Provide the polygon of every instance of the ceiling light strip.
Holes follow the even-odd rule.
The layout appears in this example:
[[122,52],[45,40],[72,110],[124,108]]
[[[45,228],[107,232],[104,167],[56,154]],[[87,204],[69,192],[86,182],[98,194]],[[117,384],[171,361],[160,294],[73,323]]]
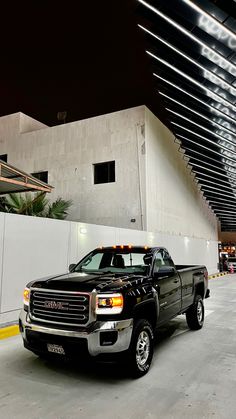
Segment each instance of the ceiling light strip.
[[[181,147],[185,148],[183,149],[187,149],[187,148],[182,142],[182,140],[184,140],[191,143],[208,151],[212,153],[221,157],[222,159],[222,153],[218,152],[207,147],[188,138],[177,133],[176,134],[176,138],[180,140],[181,138]],[[204,137],[200,136],[201,138],[205,139],[205,141],[215,146],[216,144],[212,141]],[[232,157],[227,157],[227,159],[228,159],[234,163],[236,163],[236,159],[230,158]],[[196,134],[192,132],[194,135],[198,135]],[[187,130],[190,131],[191,133],[191,130]],[[189,150],[193,151],[192,149]]]
[[[216,178],[214,176],[206,175],[200,171],[194,170],[194,174],[195,172],[198,175],[206,176],[207,178],[212,179],[215,181],[213,182],[207,179],[197,176],[197,180],[200,182],[201,181],[205,181],[213,184],[216,185],[216,184],[231,190],[235,187],[236,190],[236,183],[235,186],[230,186],[230,183],[227,181],[226,181],[219,179],[218,178],[216,183]],[[226,185],[228,186],[223,186]],[[236,179],[235,180],[236,182]]]
[[223,203],[225,204],[222,203],[219,203],[215,201],[210,201],[210,205],[218,208],[220,209],[222,208],[217,206],[221,205],[223,205],[221,206],[228,208],[226,207],[231,207],[235,208],[235,205]]
[[[213,161],[215,164],[216,162],[218,166],[220,164],[224,165],[224,163],[222,163],[222,161],[217,160],[211,157],[204,155],[204,154],[197,151],[189,147],[183,146],[181,147],[185,148],[183,149],[189,151],[193,153],[201,156],[204,157],[204,160],[201,160],[201,162],[205,162],[205,159]],[[184,154],[186,155],[190,158],[192,157],[186,153]],[[222,158],[222,154],[219,153],[219,154]]]
[[[206,182],[211,184],[216,185],[216,181],[214,181],[214,182],[207,179],[201,178],[202,177],[197,177],[197,179],[199,183],[200,184],[204,184],[201,182]],[[217,185],[220,186],[222,186],[222,188],[227,189],[231,191],[232,191],[233,187],[226,186],[224,185],[226,184],[230,185],[226,182],[219,182],[217,180]],[[208,176],[210,177],[209,178],[214,179],[216,178],[212,177]],[[236,186],[235,184],[235,188],[236,190]],[[223,184],[221,183],[225,183],[224,184]],[[210,185],[209,186],[210,188]]]
[[[215,202],[216,203],[220,200],[225,201],[222,203],[223,202],[219,202],[219,205],[226,205],[225,200],[222,198],[217,197],[211,198],[208,197],[208,199],[210,203],[211,206],[211,202]],[[236,206],[232,204],[234,208]],[[231,201],[234,203],[234,200]]]
[[[206,128],[190,119],[177,112],[174,111],[169,108],[165,108],[166,110],[175,115],[198,127],[203,130],[221,140],[230,144],[234,146],[236,151],[236,149],[236,142],[231,141],[224,137],[214,132],[207,128]],[[230,151],[233,155],[236,152],[226,148],[229,153]],[[216,144],[219,148],[223,148],[220,144]],[[169,121],[172,123],[173,123],[173,121]]]
[[236,221],[234,217],[235,216],[229,215],[222,215],[224,216],[220,216],[221,222],[226,223],[232,224]]
[[164,93],[160,91],[158,91],[161,95],[173,102],[184,108],[193,113],[199,117],[205,120],[214,126],[218,127],[222,130],[226,131],[227,132],[231,135],[236,137],[236,133],[220,124],[214,121],[202,114],[185,105],[169,96]]
[[[208,198],[208,199],[210,203],[214,203],[220,205],[226,206],[226,205],[230,206],[228,205],[235,207],[236,201],[235,204],[228,204],[228,200],[222,198],[216,197],[218,198],[214,197],[216,198]],[[224,202],[219,202],[219,201],[223,201]],[[214,200],[215,199],[217,200]]]
[[[206,189],[202,189],[203,192],[205,192],[218,195],[220,196],[227,197],[231,199],[235,199],[235,196],[229,195],[222,193],[217,192],[210,190]],[[207,188],[207,186],[202,185],[202,186]],[[206,198],[209,200],[209,197]]]
[[[219,188],[204,184],[205,183],[201,183],[202,188],[203,187],[206,187],[211,189],[213,190],[220,191],[221,193],[222,189],[219,189]],[[233,194],[231,195],[236,196],[236,189],[234,194],[234,192],[228,192],[227,190],[227,194],[231,194],[229,195]],[[233,189],[235,188],[230,188]]]
[[[221,88],[226,90],[227,91],[232,95],[232,93],[230,93],[230,90],[235,92],[233,93],[236,94],[236,88],[231,84],[226,81],[223,77],[219,76],[214,72],[209,70],[205,67],[193,59],[188,55],[184,53],[176,47],[163,39],[163,38],[160,37],[147,30],[146,30],[149,34],[162,43],[170,49],[180,55],[180,56],[184,58],[196,67],[200,69],[211,76],[213,76],[215,80],[218,80],[221,84],[223,81],[224,85],[223,88],[221,85]],[[217,85],[216,83],[211,80],[210,80],[213,84]],[[148,50],[145,52],[150,53]]]
[[236,218],[236,212],[232,211],[227,211],[223,212],[219,210],[215,210],[216,214],[220,216],[219,217],[226,215],[229,215],[229,221],[230,223],[230,218],[234,218],[232,219]]
[[201,15],[205,16],[208,19],[222,31],[226,33],[229,36],[235,39],[236,41],[236,34],[229,29],[215,18],[204,10],[201,7],[194,3],[190,0],[182,0],[182,2],[186,4]]
[[[218,98],[218,101],[236,112],[236,106],[234,106],[231,102],[224,98],[220,95],[209,89],[202,84],[198,82],[194,79],[183,72],[176,67],[171,65],[170,63],[165,60],[158,57],[154,54],[148,51],[146,51],[149,55],[166,66],[174,71],[192,83],[199,87],[203,90],[207,92],[211,95],[211,98],[215,98],[214,97]],[[152,74],[157,77],[156,72]]]
[[[206,162],[204,162],[204,165],[205,164],[217,170],[208,169],[208,167],[199,165],[193,162],[192,161],[192,165],[202,168],[205,170],[210,170],[218,175],[226,178],[229,179],[229,175],[232,176],[232,179],[236,179],[236,174],[232,174],[228,172],[225,171],[227,170],[222,169],[217,166],[210,164]],[[188,156],[189,158],[198,162],[203,163],[203,162],[197,158]],[[219,173],[219,171],[223,172],[223,174],[221,173]]]
[[[235,124],[236,124],[236,119],[235,119],[211,105],[198,98],[194,95],[191,94],[185,90],[181,88],[175,84],[164,78],[158,75],[156,75],[157,78],[172,86],[173,87],[178,90],[205,106],[211,109],[215,112],[216,112],[217,116],[221,115],[223,118],[227,119],[231,122]],[[217,103],[219,103],[218,100]]]
[[[191,39],[199,45],[206,49],[212,54],[214,54],[214,56],[219,58],[229,69],[227,71],[231,74],[235,75],[236,66],[222,55],[202,41],[191,32],[186,29],[175,21],[160,11],[143,0],[138,0],[138,1],[150,10],[166,21],[178,30]],[[140,27],[144,29],[141,25],[137,25]],[[225,71],[225,67],[221,67],[224,69]]]

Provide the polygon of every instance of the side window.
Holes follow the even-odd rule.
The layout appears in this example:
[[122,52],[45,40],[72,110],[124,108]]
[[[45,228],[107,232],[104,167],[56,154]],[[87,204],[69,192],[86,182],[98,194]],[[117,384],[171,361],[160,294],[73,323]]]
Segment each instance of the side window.
[[163,258],[164,264],[165,266],[169,266],[174,267],[174,264],[169,254],[167,253],[169,252],[163,251]]
[[158,272],[159,268],[165,264],[164,262],[163,255],[162,251],[160,251],[156,254],[154,264],[154,272]]
[[83,271],[90,270],[98,270],[100,267],[101,260],[103,255],[102,253],[98,253],[94,255],[92,255],[94,256],[89,258],[83,263],[82,267]]

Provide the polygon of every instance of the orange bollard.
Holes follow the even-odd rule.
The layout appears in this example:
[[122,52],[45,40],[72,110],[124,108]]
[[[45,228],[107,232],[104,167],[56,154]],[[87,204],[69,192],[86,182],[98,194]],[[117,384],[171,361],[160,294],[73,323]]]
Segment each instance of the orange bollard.
[[230,264],[230,272],[231,274],[234,273],[234,268],[232,264]]

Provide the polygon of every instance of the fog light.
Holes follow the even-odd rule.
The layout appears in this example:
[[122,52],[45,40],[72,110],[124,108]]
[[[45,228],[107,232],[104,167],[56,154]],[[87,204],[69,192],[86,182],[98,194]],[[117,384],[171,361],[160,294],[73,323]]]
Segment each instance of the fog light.
[[116,331],[111,331],[109,332],[101,332],[100,335],[100,345],[103,346],[110,346],[115,344],[117,340],[118,336],[118,332]]

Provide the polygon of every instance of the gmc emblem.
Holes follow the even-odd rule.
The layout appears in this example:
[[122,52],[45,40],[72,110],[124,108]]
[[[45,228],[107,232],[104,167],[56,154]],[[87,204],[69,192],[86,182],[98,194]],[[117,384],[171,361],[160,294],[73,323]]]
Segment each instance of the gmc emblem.
[[57,310],[68,310],[69,308],[69,303],[62,302],[58,301],[46,301],[45,300],[44,305],[45,308],[49,308]]

